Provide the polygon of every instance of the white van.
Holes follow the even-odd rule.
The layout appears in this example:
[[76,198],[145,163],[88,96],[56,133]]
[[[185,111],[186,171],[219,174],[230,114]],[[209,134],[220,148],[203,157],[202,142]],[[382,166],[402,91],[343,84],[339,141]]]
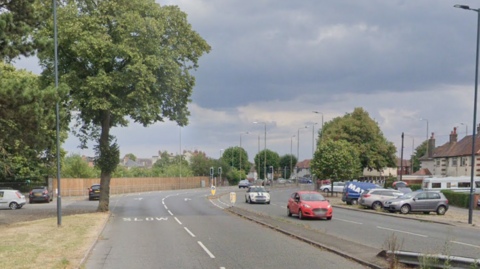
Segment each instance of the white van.
[[[449,190],[457,192],[470,192],[471,184],[471,177],[463,176],[461,177],[454,177],[432,178],[425,178],[422,183],[422,189],[426,191],[432,191]],[[480,178],[475,176],[473,188],[476,193],[480,193]]]
[[22,208],[22,206],[26,204],[26,197],[17,190],[5,189],[0,189],[0,209],[5,208],[9,208],[13,210]]

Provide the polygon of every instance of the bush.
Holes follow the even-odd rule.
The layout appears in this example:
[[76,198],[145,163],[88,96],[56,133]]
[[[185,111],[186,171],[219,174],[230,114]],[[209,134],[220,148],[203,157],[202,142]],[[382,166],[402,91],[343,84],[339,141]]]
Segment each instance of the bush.
[[422,184],[409,184],[408,187],[411,188],[412,191],[416,191],[417,190],[422,189]]
[[469,193],[453,192],[454,191],[445,190],[440,191],[445,195],[448,200],[450,205],[466,208],[469,208]]

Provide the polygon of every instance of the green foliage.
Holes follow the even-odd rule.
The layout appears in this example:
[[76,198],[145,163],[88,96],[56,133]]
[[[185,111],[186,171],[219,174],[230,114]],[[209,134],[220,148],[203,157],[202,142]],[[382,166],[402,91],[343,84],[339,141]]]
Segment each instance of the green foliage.
[[466,208],[469,208],[469,193],[455,192],[447,190],[442,190],[441,192],[445,195],[448,200],[450,205]]
[[195,175],[201,175],[203,176],[210,175],[210,167],[214,167],[213,160],[209,158],[202,154],[197,154],[199,155],[195,155],[190,158],[190,168]]
[[331,182],[338,181],[349,180],[357,177],[362,171],[359,157],[354,146],[345,140],[332,141],[332,140],[322,141],[317,150],[311,163],[313,172],[317,179],[322,180],[330,179]]
[[[376,122],[370,118],[368,113],[362,108],[356,108],[352,113],[348,113],[344,116],[335,118],[325,124],[323,130],[319,136],[319,141],[328,140],[341,140],[348,141],[355,149],[359,156],[362,170],[366,168],[370,170],[374,169],[380,171],[386,167],[396,167],[396,148],[392,142],[387,141]],[[323,134],[323,140],[321,138]]]
[[268,149],[260,151],[257,155],[256,155],[254,160],[255,162],[255,167],[257,168],[258,178],[262,179],[266,178],[264,173],[265,167],[265,152],[266,154],[266,168],[267,170],[266,172],[268,175],[269,171],[269,166],[273,166],[275,171],[276,170],[280,167],[280,159],[279,154]]
[[173,160],[170,159],[172,159],[170,155],[167,151],[165,151],[161,153],[158,160],[153,164],[153,168],[163,169],[171,164]]
[[414,150],[416,151],[415,152],[413,158],[413,171],[416,172],[420,169],[420,163],[419,159],[424,156],[427,152],[427,146],[428,140],[426,140]]
[[133,153],[129,153],[129,154],[124,155],[133,161],[136,162],[137,158]]
[[393,188],[393,182],[397,181],[397,178],[392,176],[390,176],[386,178],[385,181],[384,188]]
[[409,184],[408,186],[412,191],[416,191],[417,190],[422,189],[422,184]]
[[281,157],[279,163],[279,169],[282,169],[282,177],[283,175],[283,170],[286,166],[287,167],[286,172],[286,177],[287,179],[291,177],[291,173],[293,169],[294,170],[296,165],[298,161],[296,157],[292,154],[288,154]]
[[234,168],[227,173],[227,178],[230,186],[238,185],[238,184],[240,180],[246,179],[246,175],[244,171],[239,171],[238,169]]
[[39,20],[33,7],[34,0],[0,0],[0,58],[8,62],[14,58],[20,55],[28,56],[33,54],[35,49],[34,41],[31,38],[31,34],[35,26]]
[[61,167],[61,174],[62,178],[95,178],[96,174],[94,168],[88,166],[87,162],[83,160],[81,156],[77,154],[72,154],[65,157],[63,161],[63,165]]
[[107,143],[100,142],[100,145],[95,146],[95,152],[97,157],[95,159],[95,166],[101,169],[102,173],[110,175],[117,167],[120,154],[119,146],[115,142],[111,143],[112,137],[105,142]]
[[222,159],[231,166],[232,166],[237,169],[240,170],[240,161],[241,163],[241,170],[248,172],[249,170],[250,172],[251,164],[248,160],[248,155],[246,151],[242,148],[238,147],[231,147],[226,149],[225,150],[222,155],[221,159]]

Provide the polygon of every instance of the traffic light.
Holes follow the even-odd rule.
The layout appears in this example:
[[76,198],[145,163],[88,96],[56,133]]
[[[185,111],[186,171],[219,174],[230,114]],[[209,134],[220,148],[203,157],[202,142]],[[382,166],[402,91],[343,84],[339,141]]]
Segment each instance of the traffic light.
[[222,167],[218,167],[218,174],[222,174]]
[[270,172],[273,176],[273,166],[270,166]]
[[214,169],[212,166],[210,169],[210,174],[212,177],[214,173]]

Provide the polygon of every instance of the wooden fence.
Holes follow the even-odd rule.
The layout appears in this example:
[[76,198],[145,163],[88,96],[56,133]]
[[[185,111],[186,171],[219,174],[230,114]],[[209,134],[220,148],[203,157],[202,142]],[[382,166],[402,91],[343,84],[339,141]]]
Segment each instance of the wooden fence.
[[[110,195],[119,194],[141,192],[166,190],[187,189],[209,187],[209,177],[200,176],[198,177],[186,177],[178,178],[180,177],[158,178],[112,178],[110,184]],[[75,196],[88,196],[88,189],[91,185],[100,183],[100,179],[65,178],[61,178],[61,185],[60,183],[62,197]],[[57,180],[55,177],[52,181],[54,190],[57,190]]]

